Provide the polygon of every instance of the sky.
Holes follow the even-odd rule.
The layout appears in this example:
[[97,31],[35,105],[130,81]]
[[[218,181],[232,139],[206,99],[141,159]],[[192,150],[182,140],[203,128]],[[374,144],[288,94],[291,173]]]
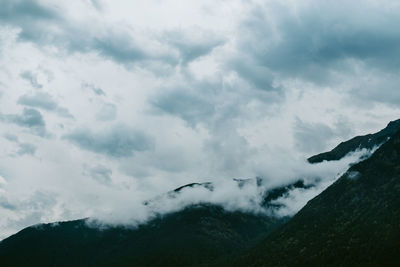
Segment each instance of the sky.
[[325,167],[306,167],[305,158],[330,149],[340,142],[357,135],[371,133],[384,128],[389,121],[400,118],[400,30],[399,1],[290,0],[286,1],[234,0],[136,0],[132,1],[82,0],[73,1],[27,0],[0,0],[0,240],[32,224],[89,217],[110,218],[121,222],[144,220],[148,217],[141,203],[182,185],[193,182],[211,182],[225,185],[216,202],[230,203],[222,195],[235,199],[236,191],[229,186],[231,179],[263,177],[269,185],[285,184],[300,173],[316,173],[329,176],[329,181],[350,162]]

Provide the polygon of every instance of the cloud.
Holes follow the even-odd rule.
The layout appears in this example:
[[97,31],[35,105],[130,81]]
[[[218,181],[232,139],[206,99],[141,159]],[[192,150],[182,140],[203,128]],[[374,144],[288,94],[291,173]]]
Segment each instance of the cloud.
[[99,96],[106,96],[105,92],[99,87],[97,87],[94,85],[86,83],[85,83],[81,86],[88,88],[89,88],[93,91],[92,92]]
[[323,123],[312,123],[304,122],[298,118],[296,118],[296,122],[294,127],[294,131],[296,146],[299,150],[309,153],[317,153],[329,149],[327,146],[333,138],[337,138],[339,135],[343,140],[349,138],[352,132],[351,125],[349,125],[347,121],[339,120],[336,124],[334,128],[327,125]]
[[183,31],[179,31],[177,30],[164,33],[163,40],[170,44],[171,46],[176,48],[179,52],[181,60],[183,64],[187,64],[197,59],[210,53],[214,49],[219,46],[223,45],[225,41],[222,37],[215,34],[211,34],[210,32],[202,31],[200,28],[196,27]]
[[[254,4],[239,26],[236,50],[226,67],[233,70],[244,79],[258,88],[266,90],[284,90],[273,85],[287,79],[293,80],[297,79],[323,86],[330,86],[343,87],[356,96],[368,95],[365,99],[372,101],[391,101],[382,97],[375,98],[384,87],[387,92],[392,92],[398,98],[397,90],[388,85],[386,80],[378,78],[379,82],[373,87],[366,81],[390,73],[398,76],[399,63],[396,59],[400,54],[398,46],[400,39],[400,34],[393,26],[399,24],[400,20],[397,15],[400,7],[390,1],[376,2],[371,1],[361,6],[358,1],[319,1],[311,0],[297,3],[285,3],[273,1],[263,4]],[[353,80],[356,75],[359,80]],[[370,87],[366,92],[365,87]]]
[[34,145],[33,144],[20,142],[18,136],[11,134],[7,133],[2,136],[9,141],[17,144],[18,146],[18,151],[14,154],[20,156],[27,155],[34,155],[37,149],[38,148]]
[[29,225],[37,224],[37,222],[43,221],[50,214],[55,210],[57,202],[56,195],[48,192],[36,192],[27,197],[20,199],[9,199],[4,197],[0,197],[0,208],[6,209],[10,212],[15,211],[19,211],[17,215],[12,213],[10,215],[5,221],[0,221],[0,224],[3,230],[0,234],[0,239],[6,237],[5,234],[13,234],[15,228],[20,229]]
[[97,165],[89,170],[89,175],[95,180],[100,183],[105,185],[109,185],[112,181],[111,177],[112,173],[112,170],[107,168],[106,167],[101,165]]
[[66,108],[60,107],[58,104],[50,94],[41,92],[36,92],[36,93],[32,95],[28,95],[28,94],[22,96],[18,99],[17,103],[25,106],[36,108],[40,108],[48,111],[52,111],[63,117],[69,118],[73,118],[73,117]]
[[58,105],[55,101],[49,94],[45,93],[37,93],[33,95],[24,95],[19,98],[17,102],[19,104],[32,107],[41,108],[47,110],[55,110],[58,106]]
[[19,148],[17,152],[17,153],[19,156],[28,155],[34,155],[37,149],[38,148],[34,145],[29,143],[21,143],[19,144]]
[[3,135],[4,138],[11,142],[18,142],[19,140],[18,136],[13,134],[7,133]]
[[[71,53],[80,52],[82,53],[95,52],[120,64],[128,64],[148,60],[160,60],[168,64],[176,64],[176,59],[158,49],[150,51],[143,46],[138,44],[133,37],[130,28],[119,25],[107,26],[98,28],[88,25],[84,25],[66,17],[61,10],[64,7],[57,5],[47,5],[36,0],[20,0],[16,1],[4,0],[2,2],[3,9],[0,12],[0,21],[6,24],[11,25],[20,29],[19,39],[23,41],[33,42],[39,45],[46,45],[55,46]],[[93,6],[98,9],[99,5],[92,1]]]
[[39,83],[36,75],[29,71],[24,71],[26,72],[21,73],[20,77],[28,81],[29,81],[32,86],[33,87],[39,89],[43,87],[43,85]]
[[96,115],[96,119],[100,120],[101,121],[111,121],[115,119],[117,115],[117,106],[111,103],[106,103],[102,105],[100,110],[99,111]]
[[22,127],[28,128],[33,134],[43,137],[46,137],[48,134],[46,130],[46,125],[42,115],[38,110],[30,108],[24,108],[22,114],[18,115],[14,114],[2,115],[1,118],[7,122],[12,123],[13,123]]
[[135,152],[140,152],[150,150],[153,146],[153,142],[151,138],[140,130],[136,130],[121,124],[94,133],[91,129],[85,128],[79,128],[64,136],[63,138],[69,141],[73,144],[81,148],[92,152],[106,155],[112,157],[128,157],[133,156]]
[[213,116],[215,109],[213,105],[209,100],[208,96],[202,96],[193,91],[189,88],[180,88],[160,94],[153,99],[151,99],[151,103],[156,110],[161,111],[168,114],[179,117],[188,123],[192,127],[198,123]]

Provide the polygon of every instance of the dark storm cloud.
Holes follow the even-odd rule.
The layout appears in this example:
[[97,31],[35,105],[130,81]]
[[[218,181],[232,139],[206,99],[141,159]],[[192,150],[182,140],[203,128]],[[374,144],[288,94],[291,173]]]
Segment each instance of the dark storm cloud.
[[25,106],[43,109],[49,111],[51,111],[55,112],[61,116],[64,117],[72,118],[72,116],[67,109],[59,106],[52,96],[46,93],[40,92],[38,92],[34,94],[29,94],[21,96],[18,100],[17,103]]
[[136,152],[146,151],[152,149],[154,145],[152,138],[141,131],[130,128],[124,125],[118,125],[103,131],[95,132],[87,128],[80,128],[62,137],[77,146],[85,150],[113,157],[130,157]]
[[28,128],[33,134],[43,137],[47,136],[48,134],[46,130],[46,125],[41,113],[38,110],[30,108],[24,108],[22,114],[11,114],[1,115],[1,119],[6,122],[13,123],[22,127]]
[[272,3],[266,7],[256,5],[241,25],[237,44],[238,54],[234,58],[240,59],[235,61],[230,66],[243,78],[261,88],[271,88],[272,77],[279,78],[298,78],[320,84],[334,84],[339,81],[333,79],[332,73],[354,75],[356,70],[354,64],[363,64],[372,70],[377,69],[387,72],[397,72],[400,65],[400,33],[397,29],[400,22],[399,9],[395,7],[391,9],[383,7],[386,2],[379,6],[374,7],[371,3],[360,5],[356,2],[346,1],[305,1],[296,9],[286,6],[281,3]]
[[[0,22],[19,28],[21,31],[19,35],[19,40],[32,42],[41,45],[54,45],[64,49],[70,53],[79,52],[96,52],[103,56],[121,64],[127,64],[140,61],[154,60],[158,60],[168,64],[176,64],[178,60],[174,57],[167,54],[151,53],[145,50],[141,45],[137,44],[128,31],[123,30],[125,27],[110,27],[100,32],[93,33],[88,29],[91,25],[79,25],[69,20],[63,15],[62,11],[54,7],[48,7],[36,0],[1,0]],[[92,1],[93,5],[98,9],[97,1]]]

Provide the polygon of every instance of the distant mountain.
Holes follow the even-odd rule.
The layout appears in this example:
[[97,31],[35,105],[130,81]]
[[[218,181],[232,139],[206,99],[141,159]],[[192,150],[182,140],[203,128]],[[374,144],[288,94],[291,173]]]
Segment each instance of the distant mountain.
[[51,224],[44,224],[27,228],[1,242],[0,247],[0,266],[128,266],[197,266],[208,265],[217,260],[223,260],[255,244],[273,230],[283,221],[280,219],[240,212],[226,212],[223,208],[212,205],[197,205],[188,207],[181,211],[153,219],[148,223],[132,229],[121,227],[101,228],[89,226],[86,220],[81,220]]
[[332,150],[328,152],[322,153],[308,158],[308,162],[313,163],[319,163],[323,161],[339,160],[348,154],[348,153],[356,151],[357,149],[361,149],[365,148],[368,149],[372,149],[373,147],[381,145],[394,135],[400,128],[400,119],[395,121],[391,121],[384,129],[374,134],[370,134],[362,136],[358,136],[351,139],[347,141],[341,143]]
[[[238,266],[399,266],[400,244],[400,132],[397,132],[391,139],[380,147],[370,158],[351,167],[343,176],[327,189],[311,201],[289,221],[269,236],[234,264]],[[233,262],[229,262],[230,267]]]
[[[18,233],[0,242],[0,266],[224,266],[385,266],[395,266],[395,257],[400,251],[400,135],[394,131],[400,128],[400,120],[391,123],[383,130],[375,134],[357,137],[341,144],[331,151],[309,158],[310,163],[316,163],[325,160],[336,160],[359,148],[370,148],[385,143],[368,159],[351,167],[346,174],[321,194],[312,200],[297,214],[292,218],[279,218],[273,215],[257,214],[242,212],[228,212],[220,206],[204,203],[189,206],[180,211],[159,216],[135,228],[117,226],[104,228],[93,225],[86,219],[52,224],[42,224],[26,228]],[[296,182],[269,189],[262,194],[262,206],[272,210],[281,208],[276,200],[289,195],[292,190],[312,188],[315,184],[308,184],[301,178]],[[161,196],[144,203],[145,205],[162,204],[164,198],[178,198],[181,193],[201,187],[211,191],[215,189],[214,184],[209,183],[192,183],[172,190]],[[239,189],[251,183],[262,187],[262,179],[254,179],[234,179]]]

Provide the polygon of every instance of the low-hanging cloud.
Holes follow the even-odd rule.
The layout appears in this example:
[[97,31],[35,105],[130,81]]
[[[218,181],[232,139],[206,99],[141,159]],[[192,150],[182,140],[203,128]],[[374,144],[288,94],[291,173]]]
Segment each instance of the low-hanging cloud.
[[[292,216],[300,210],[307,202],[320,193],[344,174],[349,167],[354,164],[369,157],[377,148],[370,150],[364,149],[352,152],[345,157],[338,161],[323,162],[318,164],[310,164],[306,161],[286,162],[282,162],[290,171],[291,175],[284,175],[280,177],[274,177],[275,180],[271,183],[267,178],[247,179],[241,180],[229,179],[219,180],[212,183],[208,182],[204,183],[194,184],[161,195],[154,198],[145,200],[141,203],[136,203],[135,213],[127,213],[120,209],[116,210],[111,218],[108,214],[98,212],[91,220],[93,223],[106,225],[123,224],[134,226],[145,222],[155,217],[169,213],[178,211],[188,206],[202,204],[210,204],[222,206],[226,211],[240,211],[276,217]],[[270,205],[263,205],[264,198],[267,197],[270,190],[284,186],[290,185],[300,180],[306,185],[304,188],[293,188],[280,197],[271,201]],[[278,170],[270,170],[274,173]],[[275,168],[282,168],[276,165]]]

